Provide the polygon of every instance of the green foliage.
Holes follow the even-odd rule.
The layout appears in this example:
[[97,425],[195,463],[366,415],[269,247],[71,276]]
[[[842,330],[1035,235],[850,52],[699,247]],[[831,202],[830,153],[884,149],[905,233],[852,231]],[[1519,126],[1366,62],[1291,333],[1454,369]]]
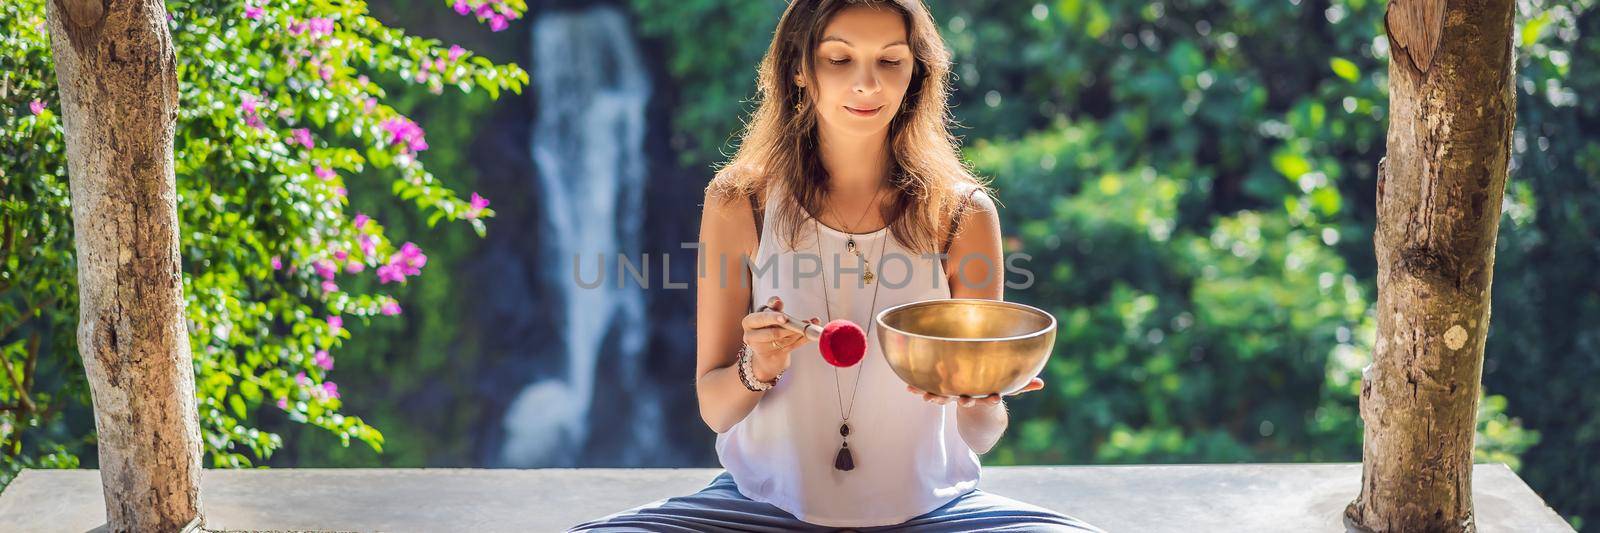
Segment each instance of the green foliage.
[[[388,199],[383,182],[371,180],[350,185],[351,208],[383,221],[386,233],[396,240],[412,240],[428,252],[428,265],[411,288],[395,296],[405,309],[405,320],[379,320],[351,326],[355,340],[339,350],[340,387],[362,392],[347,398],[346,409],[361,413],[368,423],[384,428],[385,444],[381,453],[370,448],[332,446],[325,432],[307,430],[285,421],[262,421],[284,435],[285,446],[270,464],[297,467],[360,467],[475,466],[472,442],[483,397],[469,374],[482,366],[482,352],[463,342],[461,318],[472,302],[460,297],[465,259],[480,241],[466,225],[429,226],[426,213]],[[405,87],[403,80],[389,83],[392,104],[427,124],[430,148],[418,157],[446,185],[457,190],[478,182],[477,173],[468,160],[470,147],[496,103],[485,92],[430,94]],[[432,2],[417,2],[426,6],[395,20],[383,19],[393,24],[423,32]],[[419,400],[431,407],[416,409]]]
[[1178,206],[1192,188],[1198,164],[1169,161],[1158,171],[1154,161],[1119,159],[1115,137],[1089,123],[1073,123],[1007,143],[976,142],[967,153],[977,169],[997,177],[1006,225],[1015,236],[1008,246],[1032,256],[1027,264],[1038,279],[1012,297],[1051,308],[1061,321],[1055,356],[1047,370],[1048,394],[1014,399],[1012,410],[1023,430],[996,450],[1000,463],[1167,462],[1273,460],[1316,461],[1347,460],[1359,453],[1360,432],[1355,413],[1356,373],[1370,349],[1372,321],[1364,315],[1371,304],[1321,231],[1293,225],[1282,210],[1240,211],[1210,220],[1209,230],[1177,225]]
[[[351,189],[386,199],[361,198],[368,205],[406,205],[431,225],[443,220],[465,221],[481,236],[491,211],[443,186],[415,158],[427,147],[421,129],[385,102],[387,92],[367,76],[395,76],[424,91],[520,91],[528,76],[517,66],[495,64],[469,52],[388,28],[369,16],[364,1],[278,1],[257,5],[228,1],[169,2],[181,98],[175,154],[185,290],[204,445],[212,466],[247,466],[268,457],[283,444],[278,434],[260,429],[262,420],[284,419],[324,430],[345,446],[353,439],[381,451],[384,435],[357,416],[345,414],[340,391],[331,379],[337,350],[352,337],[343,320],[367,320],[401,312],[384,285],[417,275],[426,258],[417,247],[394,244],[382,225],[364,215],[351,216]],[[24,467],[75,467],[92,439],[92,426],[85,426],[89,400],[74,341],[77,286],[72,254],[70,201],[54,85],[43,0],[24,0],[0,5],[0,185],[3,189],[4,269],[0,271],[0,354],[12,379],[1,381],[0,441],[7,452],[2,481]]]
[[722,161],[718,152],[735,143],[739,118],[754,110],[752,101],[756,78],[756,69],[784,6],[781,2],[740,2],[736,5],[722,0],[632,0],[631,4],[639,15],[635,19],[638,31],[645,36],[665,37],[674,46],[663,59],[667,73],[681,89],[695,96],[680,98],[674,103],[670,145],[684,165],[692,166],[711,161]]

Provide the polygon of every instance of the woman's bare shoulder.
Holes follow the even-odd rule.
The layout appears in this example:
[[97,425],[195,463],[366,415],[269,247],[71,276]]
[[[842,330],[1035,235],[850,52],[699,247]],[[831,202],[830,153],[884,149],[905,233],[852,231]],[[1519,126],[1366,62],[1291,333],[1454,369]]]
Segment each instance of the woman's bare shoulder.
[[[953,224],[962,224],[973,217],[975,212],[987,212],[996,210],[995,202],[990,188],[983,184],[970,181],[960,181],[950,185],[947,208],[940,215],[941,227],[947,229]],[[959,208],[961,217],[959,221],[954,219]]]
[[729,247],[748,248],[753,251],[756,237],[755,216],[748,191],[743,191],[733,187],[719,187],[714,184],[706,189],[702,204],[701,236],[702,246],[711,247],[724,250]]

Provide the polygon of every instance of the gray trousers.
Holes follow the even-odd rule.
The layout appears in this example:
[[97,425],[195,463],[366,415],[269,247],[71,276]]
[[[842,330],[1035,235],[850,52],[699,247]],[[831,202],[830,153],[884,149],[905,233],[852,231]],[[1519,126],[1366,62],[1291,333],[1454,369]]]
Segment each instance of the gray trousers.
[[786,532],[805,531],[918,532],[1103,532],[1099,529],[1074,518],[1040,507],[979,490],[973,490],[930,512],[896,525],[854,529],[831,528],[807,523],[770,504],[749,499],[738,491],[730,474],[723,472],[706,487],[694,494],[661,500],[574,526],[570,531],[637,532]]

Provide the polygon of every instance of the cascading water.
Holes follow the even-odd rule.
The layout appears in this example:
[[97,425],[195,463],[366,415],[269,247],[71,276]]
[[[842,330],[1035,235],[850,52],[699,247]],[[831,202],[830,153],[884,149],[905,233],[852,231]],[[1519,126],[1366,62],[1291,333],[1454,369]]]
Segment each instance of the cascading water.
[[[538,102],[531,147],[538,175],[538,201],[546,214],[542,228],[547,245],[537,268],[547,273],[546,282],[555,284],[562,301],[545,303],[561,310],[555,316],[565,359],[564,372],[542,378],[521,390],[502,418],[505,438],[500,451],[500,463],[514,467],[573,466],[589,434],[589,421],[598,363],[616,364],[623,383],[609,383],[606,388],[622,391],[650,386],[638,370],[648,336],[644,326],[645,293],[629,276],[619,289],[616,266],[619,256],[637,258],[644,210],[642,191],[648,167],[643,146],[651,85],[626,17],[614,7],[602,6],[571,12],[541,14],[532,27],[531,85]],[[638,444],[624,449],[649,449],[650,431],[659,428],[660,411],[645,403],[629,419],[615,421]],[[603,278],[600,287],[582,288],[577,280],[590,283]]]

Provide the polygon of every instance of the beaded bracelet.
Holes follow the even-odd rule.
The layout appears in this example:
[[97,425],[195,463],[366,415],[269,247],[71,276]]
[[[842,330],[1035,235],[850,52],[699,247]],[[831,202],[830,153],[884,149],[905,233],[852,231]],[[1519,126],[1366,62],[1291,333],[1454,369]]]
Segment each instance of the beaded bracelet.
[[755,379],[751,360],[752,352],[747,345],[741,345],[738,361],[738,374],[741,381],[746,388],[753,392],[760,392],[768,390],[775,386],[785,371],[781,371],[770,381],[762,381]]

